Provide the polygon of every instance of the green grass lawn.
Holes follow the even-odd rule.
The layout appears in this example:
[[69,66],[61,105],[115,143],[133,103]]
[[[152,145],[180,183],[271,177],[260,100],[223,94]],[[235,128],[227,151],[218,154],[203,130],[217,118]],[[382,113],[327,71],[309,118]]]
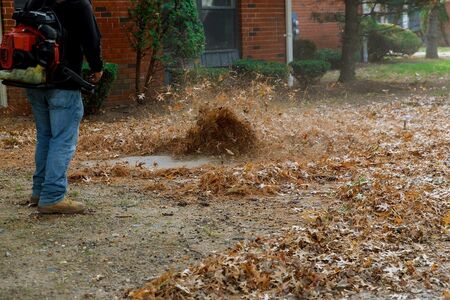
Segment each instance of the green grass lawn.
[[420,78],[428,77],[433,78],[437,76],[446,76],[450,75],[450,60],[448,59],[429,60],[423,59],[403,59],[396,62],[381,64],[372,64],[366,67],[358,69],[357,76],[367,79],[383,80],[384,81],[388,80],[401,81],[407,81],[413,78],[422,77]]
[[[374,64],[376,63],[367,64],[357,68],[357,78],[361,79],[379,81],[406,82],[415,82],[425,80],[430,80],[437,79],[444,77],[445,79],[450,78],[450,59],[444,59],[430,60],[422,58],[404,58],[400,59],[393,59],[389,62]],[[336,81],[339,76],[339,71],[331,71],[326,74],[323,79],[325,81]]]

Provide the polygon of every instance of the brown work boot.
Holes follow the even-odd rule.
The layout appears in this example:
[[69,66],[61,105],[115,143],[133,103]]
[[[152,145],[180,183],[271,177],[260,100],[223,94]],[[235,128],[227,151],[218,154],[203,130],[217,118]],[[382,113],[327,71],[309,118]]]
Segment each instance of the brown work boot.
[[32,195],[29,200],[28,204],[30,207],[34,207],[38,206],[39,198],[39,196],[34,196]]
[[80,214],[84,212],[85,210],[85,205],[82,203],[74,201],[67,199],[65,199],[55,204],[46,206],[38,206],[38,212],[42,213],[43,214]]

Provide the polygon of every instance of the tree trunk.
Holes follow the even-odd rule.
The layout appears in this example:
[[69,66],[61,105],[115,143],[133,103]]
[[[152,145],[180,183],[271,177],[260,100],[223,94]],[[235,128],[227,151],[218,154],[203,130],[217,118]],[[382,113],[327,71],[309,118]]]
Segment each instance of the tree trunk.
[[141,50],[137,50],[136,53],[136,59],[135,78],[135,94],[138,103],[142,104],[142,102],[144,101],[140,100],[139,96],[141,92],[140,82],[141,82],[140,78],[141,78],[142,56]]
[[450,42],[449,37],[447,33],[446,27],[447,23],[441,22],[440,27],[441,33],[443,37],[445,45],[448,46],[450,46]]
[[359,34],[360,21],[358,12],[359,6],[359,0],[345,0],[345,24],[343,41],[342,56],[342,60],[339,81],[342,82],[350,82],[356,79],[355,71],[355,61],[354,57],[358,47],[360,37]]
[[152,52],[150,56],[150,60],[144,84],[144,87],[143,92],[145,96],[148,96],[151,83],[153,80],[153,78],[155,75],[157,64],[156,54],[155,50],[152,50]]
[[432,8],[429,14],[428,21],[428,25],[426,37],[427,39],[426,58],[431,59],[435,59],[439,58],[438,53],[439,32],[440,28],[439,23],[439,4],[435,4]]

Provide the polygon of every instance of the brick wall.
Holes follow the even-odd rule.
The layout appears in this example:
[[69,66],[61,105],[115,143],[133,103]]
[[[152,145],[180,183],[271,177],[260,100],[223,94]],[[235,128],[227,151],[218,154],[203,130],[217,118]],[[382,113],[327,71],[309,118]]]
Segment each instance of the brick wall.
[[[285,0],[242,0],[240,7],[242,43],[242,58],[252,58],[284,62],[286,61],[285,52]],[[300,37],[304,39],[309,39],[315,42],[319,48],[336,48],[340,47],[341,41],[341,29],[340,24],[335,20],[336,12],[344,12],[344,6],[343,1],[329,0],[322,1],[312,0],[292,0],[293,12],[297,13],[300,21]]]
[[319,48],[338,48],[341,44],[341,28],[339,23],[335,19],[336,13],[342,12],[343,16],[345,8],[344,1],[330,0],[316,1],[318,0],[292,0],[293,6],[293,11],[297,13],[300,21],[300,37],[303,39],[308,39],[314,41]]
[[285,54],[285,14],[285,0],[242,0],[240,7],[242,43],[242,57],[284,62],[286,61]]
[[108,99],[109,103],[119,102],[128,100],[133,91],[134,82],[135,58],[134,52],[130,45],[126,32],[127,32],[128,10],[130,4],[130,0],[93,0],[94,9],[102,36],[102,49],[105,62],[115,63],[119,65],[119,74]]

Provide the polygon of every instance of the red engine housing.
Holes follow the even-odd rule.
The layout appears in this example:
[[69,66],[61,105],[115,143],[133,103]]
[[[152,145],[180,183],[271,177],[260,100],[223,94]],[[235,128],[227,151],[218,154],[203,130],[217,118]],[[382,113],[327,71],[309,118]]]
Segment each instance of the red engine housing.
[[[3,40],[0,47],[0,65],[2,69],[12,70],[16,65],[15,58],[15,53],[22,53],[31,59],[29,60],[35,60],[35,66],[39,61],[39,50],[44,47],[43,44],[45,37],[36,29],[30,26],[20,24],[9,32],[3,36]],[[59,48],[57,43],[52,43],[53,61],[48,64],[50,68],[59,64]]]

